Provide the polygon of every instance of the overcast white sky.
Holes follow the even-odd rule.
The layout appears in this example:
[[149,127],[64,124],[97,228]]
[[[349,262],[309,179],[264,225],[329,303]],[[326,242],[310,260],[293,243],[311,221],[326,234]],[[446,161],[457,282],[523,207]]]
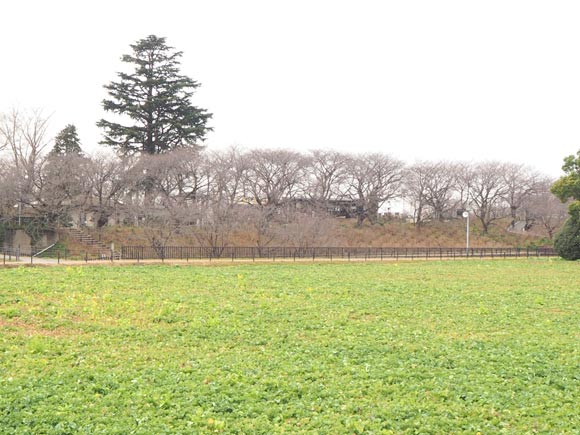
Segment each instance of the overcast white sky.
[[211,124],[215,129],[206,142],[210,148],[238,145],[246,147],[286,147],[302,151],[317,148],[390,153],[409,162],[419,159],[485,160],[494,159],[525,163],[557,177],[564,157],[580,148],[580,1],[487,0],[357,1],[320,0],[300,1],[175,1],[125,0],[89,2],[57,0],[9,0],[1,3],[0,112],[14,107],[41,108],[52,117],[53,135],[70,122],[76,125],[85,150],[97,150],[100,133],[94,123],[104,115],[99,102],[107,96],[102,86],[116,78],[115,73],[123,68],[120,56],[131,51],[128,45],[150,34],[166,37],[168,44],[184,52],[181,72],[202,83],[193,102],[215,114]]

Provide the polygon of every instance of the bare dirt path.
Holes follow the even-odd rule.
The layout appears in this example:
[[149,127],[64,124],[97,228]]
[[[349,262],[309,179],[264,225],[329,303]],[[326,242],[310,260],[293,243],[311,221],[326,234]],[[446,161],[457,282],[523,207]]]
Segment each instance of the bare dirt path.
[[41,258],[25,256],[20,256],[20,261],[16,264],[20,263],[21,264],[45,265],[58,265],[58,261],[57,259],[47,258]]

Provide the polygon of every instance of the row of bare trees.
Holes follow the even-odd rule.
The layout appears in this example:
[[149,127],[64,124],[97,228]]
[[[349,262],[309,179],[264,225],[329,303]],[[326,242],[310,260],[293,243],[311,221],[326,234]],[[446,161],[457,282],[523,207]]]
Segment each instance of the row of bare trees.
[[244,150],[233,148],[218,151],[195,149],[181,149],[159,155],[136,155],[121,158],[109,155],[55,154],[48,152],[50,142],[46,135],[46,120],[37,113],[14,112],[0,117],[0,216],[4,218],[31,211],[52,223],[62,223],[75,215],[83,223],[83,216],[91,216],[96,226],[102,227],[113,219],[152,228],[152,243],[161,246],[178,230],[186,226],[198,228],[196,234],[201,243],[217,247],[226,245],[231,233],[241,224],[252,227],[258,246],[266,244],[272,236],[273,221],[288,228],[296,227],[296,233],[311,237],[325,225],[318,221],[334,214],[356,219],[356,225],[361,226],[367,220],[372,224],[389,203],[405,204],[418,227],[428,220],[444,220],[455,216],[458,209],[468,209],[480,220],[484,233],[498,219],[510,216],[513,222],[524,221],[528,227],[535,223],[543,225],[550,238],[567,212],[549,192],[551,180],[534,170],[523,165],[499,162],[464,163],[438,162],[420,162],[410,165],[388,154],[351,154],[328,150],[319,150],[303,153],[287,150],[260,149]]
[[411,202],[415,224],[420,226],[424,219],[441,219],[451,215],[454,209],[469,210],[480,222],[484,233],[488,232],[490,225],[497,220],[510,217],[513,225],[518,221],[524,222],[524,228],[530,228],[535,224],[542,225],[550,239],[566,217],[566,207],[557,200],[549,190],[553,181],[544,175],[522,164],[507,163],[495,161],[476,163],[422,162],[409,166],[406,171],[402,196]]

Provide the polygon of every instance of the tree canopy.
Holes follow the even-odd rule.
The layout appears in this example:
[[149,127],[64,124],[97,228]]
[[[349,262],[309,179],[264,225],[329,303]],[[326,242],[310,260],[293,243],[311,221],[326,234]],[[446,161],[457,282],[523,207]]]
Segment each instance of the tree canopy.
[[191,102],[191,97],[200,84],[189,77],[180,74],[180,60],[182,53],[166,45],[165,38],[151,35],[131,45],[132,53],[122,56],[121,60],[135,68],[131,73],[118,72],[119,80],[104,86],[107,90],[110,98],[102,101],[104,110],[120,116],[125,123],[118,123],[103,119],[96,124],[104,130],[104,138],[100,143],[116,148],[119,153],[125,155],[138,152],[146,154],[159,154],[178,148],[195,147],[205,140],[205,136],[212,129],[205,124],[213,116],[204,109],[194,106]]
[[51,152],[54,155],[66,155],[75,154],[80,155],[82,152],[80,141],[77,133],[76,126],[69,124],[56,136],[54,146]]
[[557,180],[552,186],[551,191],[563,202],[573,200],[569,206],[569,211],[570,217],[562,229],[556,237],[554,246],[560,256],[565,259],[570,260],[576,260],[580,259],[580,149],[576,156],[570,155],[564,159],[564,164],[562,168],[566,175]]
[[571,199],[575,201],[569,206],[569,211],[572,217],[576,219],[580,219],[580,149],[575,156],[573,155],[567,156],[564,160],[564,164],[562,168],[566,175],[557,180],[552,186],[551,190],[563,203]]

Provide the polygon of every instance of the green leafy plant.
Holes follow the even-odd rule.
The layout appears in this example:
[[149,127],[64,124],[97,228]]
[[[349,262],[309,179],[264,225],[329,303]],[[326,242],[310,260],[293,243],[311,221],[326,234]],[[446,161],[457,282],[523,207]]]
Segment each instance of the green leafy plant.
[[572,200],[569,206],[569,211],[570,217],[555,239],[554,246],[559,255],[563,258],[569,260],[575,260],[580,259],[580,150],[576,156],[572,155],[565,157],[562,169],[566,175],[557,180],[551,187],[551,191],[563,202]]
[[580,312],[577,264],[554,259],[393,263],[233,265],[204,267],[166,266],[26,268],[0,269],[0,427],[4,433],[177,434],[309,434],[574,433],[580,425],[577,329]]
[[580,220],[570,217],[566,222],[560,232],[556,236],[554,242],[554,247],[561,257],[567,260],[576,260],[580,259]]

